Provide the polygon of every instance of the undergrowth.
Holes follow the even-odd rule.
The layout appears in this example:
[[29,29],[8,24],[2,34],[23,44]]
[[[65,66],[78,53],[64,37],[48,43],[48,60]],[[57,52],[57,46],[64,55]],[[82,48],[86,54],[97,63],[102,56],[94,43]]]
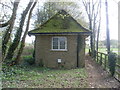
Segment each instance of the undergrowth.
[[31,66],[12,66],[10,67],[3,65],[2,74],[2,79],[3,87],[6,88],[62,88],[66,87],[64,88],[75,87],[87,87],[87,80],[86,82],[87,75],[85,69],[79,69],[63,70],[59,70],[39,67],[33,65]]

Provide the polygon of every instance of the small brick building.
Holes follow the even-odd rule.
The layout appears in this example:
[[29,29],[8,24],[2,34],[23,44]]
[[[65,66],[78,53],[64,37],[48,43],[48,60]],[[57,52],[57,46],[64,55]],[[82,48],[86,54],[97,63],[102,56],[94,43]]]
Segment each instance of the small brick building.
[[48,67],[53,68],[66,68],[71,69],[69,68],[84,67],[85,65],[85,59],[84,61],[85,53],[85,38],[91,34],[91,32],[82,26],[72,17],[66,11],[62,10],[61,10],[52,17],[38,28],[35,29],[27,33],[30,35],[35,35],[35,61],[36,65]]

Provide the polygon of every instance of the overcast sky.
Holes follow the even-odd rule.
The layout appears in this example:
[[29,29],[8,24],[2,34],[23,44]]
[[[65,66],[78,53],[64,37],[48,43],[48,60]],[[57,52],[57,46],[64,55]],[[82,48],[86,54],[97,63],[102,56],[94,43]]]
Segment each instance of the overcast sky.
[[[120,0],[108,0],[108,13],[109,23],[110,37],[112,39],[118,39],[118,3],[116,3]],[[106,37],[106,30],[105,32],[106,28],[106,17],[105,13],[106,15],[105,10],[105,6],[103,1],[102,6],[102,17],[101,30],[101,34],[100,32],[101,39],[105,39]]]

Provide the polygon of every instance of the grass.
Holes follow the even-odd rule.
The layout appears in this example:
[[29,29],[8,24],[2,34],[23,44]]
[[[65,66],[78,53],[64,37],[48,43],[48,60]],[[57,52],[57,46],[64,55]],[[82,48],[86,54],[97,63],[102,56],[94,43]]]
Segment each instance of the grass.
[[30,46],[26,46],[23,51],[22,56],[24,56],[31,55],[32,57],[34,50],[34,46],[32,45],[28,45]]
[[[99,48],[98,51],[100,52],[107,53],[107,48]],[[117,55],[118,53],[118,48],[111,48],[111,51],[116,53]],[[89,52],[89,48],[86,48],[85,51],[87,54]]]
[[79,88],[84,88],[88,86],[87,84],[86,77],[87,79],[87,74],[84,68],[67,70],[58,70],[54,69],[44,68],[33,66],[25,67],[15,66],[13,67],[9,67],[9,71],[8,69],[7,74],[6,73],[2,73],[2,78],[3,88],[76,88],[81,87]]
[[[103,52],[106,53],[107,51],[107,49],[105,48],[99,48],[99,52]],[[118,48],[111,48],[111,52],[112,51],[116,53],[118,53]]]

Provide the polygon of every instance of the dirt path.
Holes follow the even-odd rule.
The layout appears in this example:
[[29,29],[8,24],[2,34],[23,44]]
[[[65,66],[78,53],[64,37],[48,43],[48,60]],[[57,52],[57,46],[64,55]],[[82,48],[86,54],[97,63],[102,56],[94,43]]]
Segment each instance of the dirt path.
[[86,59],[85,64],[86,62],[85,66],[86,64],[86,69],[88,73],[88,79],[89,87],[92,88],[118,88],[119,87],[120,89],[120,83],[112,77],[110,77],[110,76],[105,70],[104,71],[102,67],[93,60],[92,59],[90,56],[86,56],[86,57],[85,61]]

